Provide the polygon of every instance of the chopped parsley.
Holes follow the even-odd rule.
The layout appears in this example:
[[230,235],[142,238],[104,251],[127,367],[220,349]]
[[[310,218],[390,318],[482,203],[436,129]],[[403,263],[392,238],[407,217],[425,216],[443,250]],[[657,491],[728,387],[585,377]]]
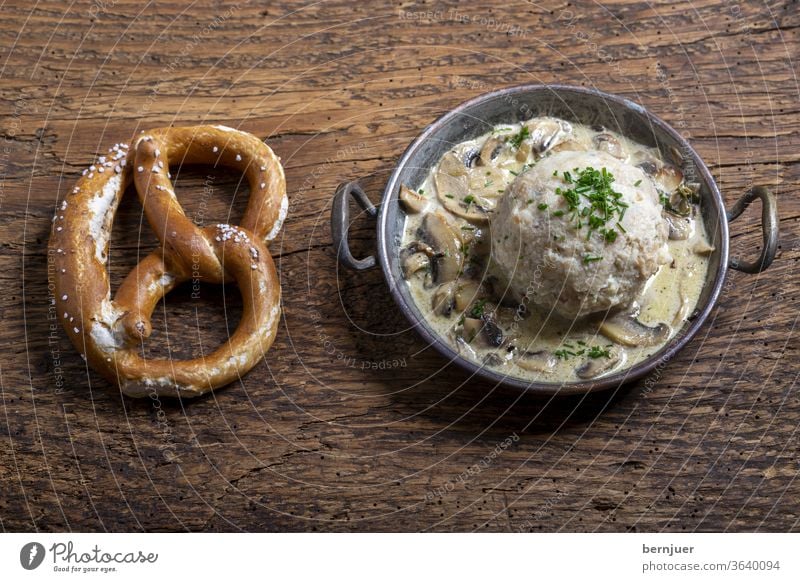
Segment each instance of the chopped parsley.
[[641,185],[642,181],[641,178],[634,183],[635,188]]
[[554,355],[558,358],[564,360],[574,357],[586,355],[591,358],[595,359],[603,357],[607,358],[611,357],[610,344],[604,348],[600,346],[593,346],[589,347],[584,341],[578,341],[579,346],[577,347],[568,343],[563,343],[561,349],[554,351]]
[[418,195],[419,194],[424,196],[425,194],[425,190],[422,188],[421,187],[418,191]]
[[[561,175],[564,181],[572,187],[566,188],[556,188],[556,194],[562,197],[566,203],[570,219],[578,230],[586,226],[588,230],[586,235],[587,241],[595,231],[608,243],[613,243],[617,238],[618,234],[614,227],[620,227],[620,232],[626,232],[620,225],[628,206],[622,199],[622,194],[613,189],[614,176],[604,168],[598,169],[587,167],[582,169],[576,168],[572,172],[564,171]],[[584,261],[600,260],[601,257],[584,257]],[[554,216],[562,216],[564,212],[560,214],[553,213]],[[557,170],[553,176],[559,176]]]
[[589,263],[598,261],[602,260],[602,256],[596,256],[588,255],[588,254],[583,257],[583,262],[588,264]]
[[601,357],[610,358],[610,350],[607,348],[602,348],[599,346],[593,346],[588,350],[587,355],[591,358],[596,359]]
[[540,210],[544,210],[548,208],[548,204],[544,203],[541,203],[536,207]]
[[509,144],[517,150],[521,145],[530,135],[530,129],[526,126],[522,126],[519,132],[511,137],[507,140]]
[[473,203],[474,201],[475,200],[473,195],[468,195],[464,197],[463,201],[468,205]]
[[472,308],[470,312],[470,316],[477,319],[484,315],[486,300],[482,299],[476,301]]

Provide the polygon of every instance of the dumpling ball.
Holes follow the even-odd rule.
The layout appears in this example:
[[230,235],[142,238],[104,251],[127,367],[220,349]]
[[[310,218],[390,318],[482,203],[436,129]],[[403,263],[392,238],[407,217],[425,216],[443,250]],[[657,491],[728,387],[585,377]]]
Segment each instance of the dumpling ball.
[[517,301],[530,302],[547,314],[552,313],[572,319],[630,306],[642,291],[647,281],[664,265],[672,261],[667,243],[668,228],[655,184],[642,170],[601,151],[562,151],[542,159],[532,168],[515,179],[504,194],[491,218],[492,269]]

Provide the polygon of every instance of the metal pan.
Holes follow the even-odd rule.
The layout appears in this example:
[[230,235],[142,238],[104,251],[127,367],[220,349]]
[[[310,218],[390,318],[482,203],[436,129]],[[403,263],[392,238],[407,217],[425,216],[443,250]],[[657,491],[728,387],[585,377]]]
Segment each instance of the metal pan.
[[[556,85],[524,85],[484,94],[462,104],[438,119],[411,143],[397,164],[385,187],[379,209],[373,205],[357,181],[341,183],[334,197],[331,220],[333,241],[341,263],[350,269],[363,270],[380,265],[394,301],[423,338],[444,356],[469,372],[490,382],[541,395],[586,393],[611,388],[642,377],[667,362],[692,339],[717,303],[729,268],[748,273],[759,273],[770,265],[776,253],[779,237],[776,197],[764,187],[755,187],[747,192],[726,212],[720,191],[706,165],[685,139],[673,128],[638,104],[620,97],[585,88]],[[513,123],[548,114],[586,125],[602,125],[645,145],[658,147],[665,157],[677,158],[685,175],[701,185],[701,215],[715,250],[711,256],[707,278],[695,312],[670,341],[651,357],[633,366],[591,381],[567,382],[535,382],[504,374],[466,359],[434,331],[419,311],[401,274],[399,255],[405,216],[398,202],[400,184],[420,184],[429,171],[454,144],[482,135],[498,123]],[[763,240],[760,256],[752,261],[729,257],[729,225],[756,199],[761,199]],[[377,218],[377,255],[360,259],[354,258],[348,246],[349,204],[351,197],[370,216]]]

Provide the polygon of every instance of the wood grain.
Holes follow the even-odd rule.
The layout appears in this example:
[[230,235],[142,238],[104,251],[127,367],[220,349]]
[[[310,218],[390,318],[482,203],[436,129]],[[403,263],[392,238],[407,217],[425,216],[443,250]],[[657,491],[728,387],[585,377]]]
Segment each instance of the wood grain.
[[[220,4],[99,0],[91,2],[6,3],[0,25],[0,312],[3,321],[0,356],[0,525],[4,531],[418,531],[783,531],[800,529],[798,357],[797,317],[800,300],[800,117],[798,75],[800,8],[796,0],[726,2],[722,0],[486,3],[292,2]],[[766,184],[779,193],[782,245],[774,265],[760,277],[731,273],[718,308],[699,335],[662,373],[614,393],[552,401],[523,398],[474,381],[428,350],[392,304],[379,271],[352,274],[338,269],[327,222],[336,183],[362,176],[376,199],[397,158],[421,129],[454,105],[485,91],[533,81],[592,86],[637,100],[681,130],[709,163],[730,205],[750,184]],[[271,249],[281,272],[285,314],[277,341],[264,362],[238,383],[196,402],[128,400],[84,365],[48,316],[46,242],[54,208],[98,152],[144,128],[206,122],[231,124],[261,136],[283,158],[292,205],[286,227]],[[236,288],[203,287],[199,299],[180,288],[158,307],[148,353],[184,357],[212,349],[236,326],[241,307]],[[197,222],[238,220],[247,194],[237,177],[189,167],[178,178],[181,202]],[[111,271],[115,283],[156,243],[131,192],[119,211],[112,242]],[[732,253],[756,255],[760,242],[759,211],[754,208],[732,226]],[[358,217],[353,227],[354,246],[364,254],[372,249],[373,223]]]

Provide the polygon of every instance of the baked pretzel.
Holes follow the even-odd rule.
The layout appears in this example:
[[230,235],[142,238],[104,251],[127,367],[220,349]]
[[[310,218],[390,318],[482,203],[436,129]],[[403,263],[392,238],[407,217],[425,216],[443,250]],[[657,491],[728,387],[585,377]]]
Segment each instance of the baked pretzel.
[[[280,232],[288,207],[283,169],[273,151],[254,135],[221,126],[196,126],[158,129],[141,133],[129,146],[118,144],[87,169],[55,213],[49,251],[54,257],[57,313],[71,341],[92,367],[109,380],[117,383],[124,394],[135,397],[152,396],[195,397],[234,381],[258,363],[274,341],[280,317],[280,287],[273,261],[266,245]],[[198,275],[205,283],[237,282],[245,305],[239,326],[226,343],[209,355],[191,360],[148,359],[140,355],[143,340],[151,334],[150,318],[158,301],[176,286]],[[244,173],[252,190],[241,226],[221,224],[199,228],[185,214],[176,197],[168,172],[170,163],[221,165]],[[126,188],[133,181],[148,221],[162,244],[129,272],[112,300],[106,262],[114,214]]]

